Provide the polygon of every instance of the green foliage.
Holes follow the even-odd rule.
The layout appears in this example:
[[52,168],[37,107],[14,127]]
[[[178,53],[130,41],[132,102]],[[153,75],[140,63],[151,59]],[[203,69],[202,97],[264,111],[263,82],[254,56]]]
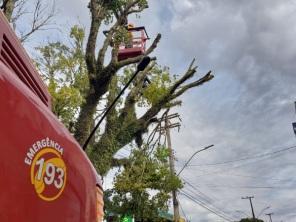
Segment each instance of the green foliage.
[[128,192],[132,190],[141,192],[146,189],[163,190],[167,192],[180,187],[181,183],[179,179],[175,175],[171,175],[168,160],[167,162],[169,152],[167,148],[160,146],[150,155],[145,150],[139,149],[134,149],[130,158],[131,166],[127,168],[116,177],[115,182],[115,188],[119,191]]
[[[159,102],[159,101],[163,96],[168,94],[169,92],[169,88],[176,82],[177,76],[173,75],[173,77],[170,73],[168,67],[162,67],[157,64],[155,64],[153,68],[148,72],[147,78],[149,78],[150,82],[150,83],[145,82],[145,85],[143,85],[143,92],[140,98],[138,98],[138,104],[141,108],[142,107],[152,106]],[[125,68],[124,71],[123,75],[120,79],[123,85],[127,83],[127,82],[135,71],[136,66],[132,65]]]
[[142,101],[145,104],[150,105],[154,105],[160,101],[158,100],[169,93],[169,88],[175,83],[176,79],[175,75],[173,77],[170,75],[168,67],[164,67],[164,68],[161,67],[156,65],[151,71],[149,77],[151,81],[151,82],[148,86],[144,91]]
[[[107,25],[113,22],[114,14],[119,14],[119,12],[123,10],[121,9],[132,2],[131,0],[112,0],[110,1],[104,1],[103,8],[104,6],[105,12],[105,17],[104,21],[106,25]],[[146,0],[141,0],[132,8],[137,9],[143,9],[148,7],[148,1]]]
[[48,85],[49,91],[52,97],[52,103],[53,111],[57,116],[70,130],[78,114],[80,107],[84,100],[84,96],[88,88],[88,82],[87,71],[84,59],[83,45],[85,36],[83,29],[77,26],[71,28],[70,36],[71,40],[68,46],[60,42],[51,42],[44,46],[36,48],[40,55],[35,61],[38,68],[42,74],[45,81]]
[[82,96],[77,88],[65,85],[61,86],[58,86],[56,82],[52,80],[50,80],[48,86],[49,91],[52,97],[52,109],[55,114],[60,118],[65,125],[70,129],[73,124],[73,118],[78,112],[78,108],[82,102],[83,100]]
[[108,190],[105,194],[105,203],[107,214],[110,212],[121,214],[127,213],[133,215],[135,215],[136,219],[153,219],[153,221],[157,221],[159,210],[167,211],[167,202],[170,197],[169,193],[173,190],[179,189],[183,186],[180,180],[176,175],[171,174],[169,169],[168,156],[169,153],[167,148],[159,145],[154,152],[148,151],[145,149],[134,149],[131,154],[129,161],[130,164],[126,166],[124,170],[116,175],[114,182],[114,189]]
[[128,31],[125,27],[119,27],[115,33],[114,32],[113,39],[113,43],[116,45],[120,45],[122,43],[128,44],[132,39],[132,37]]

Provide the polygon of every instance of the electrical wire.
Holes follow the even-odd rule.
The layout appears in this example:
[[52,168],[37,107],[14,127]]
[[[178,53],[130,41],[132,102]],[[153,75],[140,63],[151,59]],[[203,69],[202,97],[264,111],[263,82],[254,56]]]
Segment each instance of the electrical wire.
[[[205,184],[206,187],[215,188],[223,188],[240,189],[288,189],[288,187],[274,186],[239,186],[225,185],[209,184]],[[197,187],[191,183],[183,178],[182,179],[183,181],[193,189],[201,193],[202,193],[199,189],[195,188]],[[206,195],[203,193],[204,196],[208,196]]]
[[209,188],[225,188],[229,189],[227,188],[236,189],[272,189],[279,188],[281,187],[267,186],[238,186],[224,185],[208,184],[204,185]]
[[204,193],[202,192],[197,188],[195,187],[197,186],[192,185],[192,183],[182,177],[182,179],[185,183],[187,185],[190,187],[195,191],[201,194],[201,195],[198,196],[203,196],[205,197],[201,197],[205,200],[207,199],[208,202],[214,202],[219,200],[216,198],[215,197],[215,201],[212,197],[210,197]]
[[189,221],[188,217],[187,217],[185,212],[181,204],[181,202],[179,202],[179,205],[182,212],[187,222],[189,222]]
[[[199,190],[199,189],[186,179],[185,180],[182,176],[182,179],[185,183],[187,185],[194,190],[200,193],[208,199],[210,200],[207,200],[203,197],[195,192],[189,191],[193,193],[198,197],[201,198],[207,202],[214,207],[223,212],[224,212],[225,215],[226,213],[224,211],[218,208],[210,202],[220,201],[216,199],[218,198],[214,198],[217,200],[214,200],[210,197],[204,193]],[[232,186],[231,188],[233,188]],[[234,209],[233,211],[235,211]]]
[[[256,161],[253,162],[245,163],[238,165],[228,168],[216,171],[203,174],[195,176],[195,177],[199,177],[211,175],[218,174],[223,174],[224,172],[228,172],[234,169],[246,166],[252,164],[254,164]],[[279,156],[271,156],[273,157],[268,157],[271,158],[275,158]],[[259,161],[258,159],[257,161]]]
[[231,217],[220,212],[216,210],[211,208],[205,204],[200,201],[190,194],[183,191],[184,192],[180,192],[180,194],[188,198],[192,201],[194,202],[203,208],[220,217],[228,221],[233,221],[233,217],[232,219]]
[[202,204],[218,213],[223,216],[229,218],[233,219],[234,218],[230,218],[233,216],[229,216],[229,214],[223,210],[219,208],[212,203],[208,201],[204,201],[200,199],[200,196],[197,196],[196,193],[189,190],[184,190],[183,188],[183,192],[187,193],[187,194],[192,196],[190,197],[193,197]]
[[269,180],[284,181],[282,182],[286,181],[287,181],[287,180],[275,178],[267,177],[257,177],[248,175],[234,174],[231,173],[227,171],[228,172],[221,172],[221,174],[225,174],[227,175],[236,177],[249,178],[260,179]]
[[202,203],[191,195],[183,191],[181,191],[180,194],[181,194],[189,199],[203,208],[209,211],[219,217],[224,219],[224,220],[232,222],[233,220],[232,218],[228,216],[224,216],[220,213],[210,208],[204,204]]
[[216,163],[200,164],[193,165],[188,165],[188,167],[199,166],[211,166],[222,165],[237,162],[248,160],[250,160],[264,157],[268,156],[273,155],[284,152],[294,149],[296,149],[296,145],[295,145],[293,146],[292,146],[280,149],[272,152],[260,154],[258,155],[250,156],[242,158],[231,160]]
[[[190,190],[185,190],[187,192],[189,191],[190,192],[194,195],[198,197],[200,202],[206,205],[207,203],[209,208],[209,205],[213,206],[212,207],[212,208],[216,208],[217,210],[221,212],[225,215],[227,216],[227,213],[223,211],[223,210],[219,208],[212,203],[216,201],[214,200],[207,195],[202,192],[194,186],[188,181],[183,178],[182,179],[185,183],[186,184],[190,186],[194,191]],[[202,195],[198,194],[199,193],[203,194]],[[215,198],[216,200],[218,199],[216,198]],[[183,190],[184,191],[184,187]],[[197,191],[198,193],[196,193]],[[203,200],[200,200],[201,199]]]

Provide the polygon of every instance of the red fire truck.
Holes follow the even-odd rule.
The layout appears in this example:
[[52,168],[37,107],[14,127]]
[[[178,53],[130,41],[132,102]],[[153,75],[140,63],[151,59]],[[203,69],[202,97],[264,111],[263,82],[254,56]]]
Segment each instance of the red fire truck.
[[51,99],[46,87],[40,78],[30,59],[11,28],[1,11],[0,14],[0,153],[0,222],[93,222],[102,221],[103,211],[102,185],[100,179],[88,158],[74,138],[51,111]]

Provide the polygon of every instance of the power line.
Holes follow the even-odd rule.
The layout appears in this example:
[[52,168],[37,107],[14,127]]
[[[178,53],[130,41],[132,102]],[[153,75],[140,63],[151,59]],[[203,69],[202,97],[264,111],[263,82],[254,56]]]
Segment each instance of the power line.
[[202,192],[186,179],[185,180],[182,176],[182,180],[186,183],[185,184],[189,185],[192,189],[200,193],[208,199],[210,200],[207,200],[203,197],[200,195],[196,193],[191,191],[193,193],[204,200],[205,201],[207,202],[214,207],[223,212],[224,211],[214,206],[212,202],[219,201],[215,196],[215,200],[214,200],[210,197],[204,193]]
[[[204,193],[197,188],[195,187],[197,186],[192,185],[192,183],[187,180],[185,180],[182,176],[182,180],[186,183],[185,184],[189,185],[192,189],[201,194],[200,197],[202,194],[205,198],[202,198],[204,199],[206,198],[207,199],[210,201],[215,202],[215,200]],[[218,199],[216,198],[215,198],[216,200]]]
[[179,205],[182,212],[187,222],[189,222],[189,221],[188,217],[187,217],[185,212],[181,204],[181,202],[179,202]]
[[[212,203],[208,201],[204,201],[198,198],[201,197],[195,193],[191,191],[188,191],[183,189],[183,193],[184,192],[189,195],[193,198],[194,198],[199,202],[209,208],[210,208],[216,212],[218,212],[220,215],[230,218],[233,216],[229,216],[229,213],[224,211],[225,210],[223,210],[216,206]],[[190,192],[192,193],[187,193]]]
[[[190,186],[194,191],[190,190],[188,191],[190,192],[194,195],[203,200],[199,200],[201,203],[205,205],[208,204],[208,208],[210,204],[213,208],[214,208],[221,212],[225,215],[227,216],[227,213],[220,209],[212,203],[216,201],[214,200],[202,192],[194,186],[188,181],[183,178],[182,179],[185,183],[186,184]],[[203,195],[198,194],[199,193],[200,193]],[[195,192],[196,190],[198,193]],[[217,198],[216,199],[217,201]]]
[[234,174],[231,173],[230,175],[229,172],[221,172],[221,174],[225,174],[231,176],[237,177],[250,178],[258,179],[273,180],[280,181],[285,182],[283,181],[288,181],[287,179],[283,180],[285,179],[281,179],[269,177],[257,177],[248,175]]
[[233,221],[232,218],[228,217],[229,216],[224,216],[224,215],[210,208],[202,203],[196,199],[191,195],[187,193],[183,192],[180,192],[180,194],[181,194],[189,199],[203,208],[209,211],[219,217],[224,219],[228,221]]
[[267,153],[260,154],[258,155],[250,156],[242,158],[231,160],[216,163],[200,164],[192,165],[188,165],[188,167],[197,166],[211,166],[222,165],[230,163],[238,162],[242,161],[255,159],[264,157],[268,156],[273,155],[284,152],[294,149],[296,149],[296,145],[295,145],[293,146],[292,146],[284,148],[274,151]]
[[209,211],[219,217],[224,219],[224,220],[232,222],[233,220],[232,221],[231,217],[227,216],[227,217],[222,215],[222,214],[215,211],[216,210],[211,209],[207,206],[202,203],[193,197],[189,194],[188,194],[183,191],[181,191],[180,194],[184,195],[186,197],[203,208]]
[[[290,187],[272,186],[239,186],[234,186],[225,184],[219,185],[221,184],[202,184],[208,188],[223,188],[240,189],[289,189]],[[203,193],[195,187],[197,186],[195,185],[194,185],[191,183],[190,183],[183,178],[181,179],[185,181],[184,182],[198,192],[202,193],[205,197],[207,195]],[[213,201],[212,199],[211,201]]]
[[[210,175],[224,173],[226,171],[230,171],[236,168],[239,168],[247,165],[254,164],[254,162],[250,162],[252,163],[246,163],[238,165],[228,168],[221,170],[216,171],[208,173],[195,176],[196,177],[198,177]],[[269,158],[273,158],[275,157],[271,157]]]
[[274,189],[278,187],[268,186],[238,186],[224,185],[208,184],[206,184],[207,187],[216,188],[225,188],[229,189],[227,188],[236,189]]
[[184,192],[192,197],[196,199],[202,204],[215,211],[216,212],[220,213],[219,214],[228,218],[231,218],[230,214],[228,212],[230,211],[224,211],[227,209],[223,209],[215,205],[211,202],[207,200],[206,200],[199,195],[198,195],[194,192],[191,190],[187,190],[183,189],[183,193]]

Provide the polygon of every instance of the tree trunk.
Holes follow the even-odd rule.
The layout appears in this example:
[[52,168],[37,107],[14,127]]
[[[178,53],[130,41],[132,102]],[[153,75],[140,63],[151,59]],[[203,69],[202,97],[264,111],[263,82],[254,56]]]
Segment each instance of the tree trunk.
[[90,125],[91,127],[93,121],[93,117],[96,111],[96,109],[99,99],[98,94],[97,96],[95,92],[93,93],[89,92],[87,96],[86,95],[86,100],[84,104],[82,105],[81,109],[75,128],[75,133],[74,135],[76,139],[79,143],[81,146],[84,143],[90,133]]

